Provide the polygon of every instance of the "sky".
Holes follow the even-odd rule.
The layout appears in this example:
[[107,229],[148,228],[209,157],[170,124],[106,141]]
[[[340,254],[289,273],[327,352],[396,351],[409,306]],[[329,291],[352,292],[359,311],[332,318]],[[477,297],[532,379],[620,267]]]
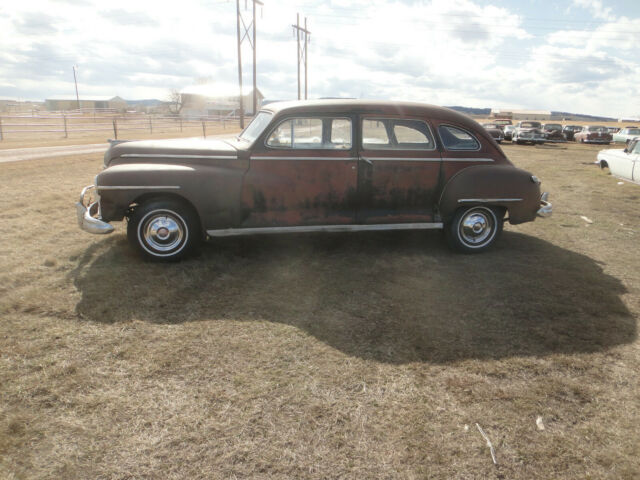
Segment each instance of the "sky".
[[[417,101],[434,104],[487,108],[548,110],[616,117],[640,116],[640,1],[636,0],[403,0],[317,0],[263,0],[264,6],[257,9],[257,85],[267,99],[297,99],[297,46],[292,27],[298,12],[311,30],[308,58],[309,98],[344,97]],[[168,101],[171,89],[180,89],[206,80],[226,91],[237,86],[236,0],[181,0],[177,2],[130,0],[23,0],[19,2],[1,1],[0,6],[0,99],[41,101],[52,96],[75,96],[73,65],[77,66],[79,96],[119,96],[129,100],[155,98]],[[243,42],[243,81],[246,88],[252,84],[251,47]],[[241,0],[241,10],[246,21],[251,22],[251,0]]]

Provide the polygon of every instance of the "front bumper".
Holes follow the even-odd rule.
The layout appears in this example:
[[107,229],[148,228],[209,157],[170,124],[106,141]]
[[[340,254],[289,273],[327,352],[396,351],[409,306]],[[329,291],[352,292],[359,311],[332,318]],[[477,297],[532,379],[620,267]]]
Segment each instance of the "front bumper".
[[78,223],[81,229],[94,234],[108,234],[114,231],[114,227],[100,219],[100,209],[99,198],[95,201],[86,205],[87,201],[85,200],[89,193],[96,188],[93,184],[84,188],[81,193],[79,201],[76,204],[76,210]]
[[548,200],[548,192],[544,192],[541,196],[540,201],[541,206],[537,212],[537,216],[545,218],[552,215],[552,204]]

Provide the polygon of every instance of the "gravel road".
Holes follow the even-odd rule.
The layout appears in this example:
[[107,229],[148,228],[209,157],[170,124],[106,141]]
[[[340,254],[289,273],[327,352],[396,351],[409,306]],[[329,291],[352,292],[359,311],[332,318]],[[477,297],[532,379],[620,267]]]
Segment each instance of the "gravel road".
[[77,154],[85,154],[103,152],[108,148],[107,142],[102,144],[72,145],[58,146],[23,148],[0,150],[0,163],[2,163],[38,159],[52,157],[65,156]]

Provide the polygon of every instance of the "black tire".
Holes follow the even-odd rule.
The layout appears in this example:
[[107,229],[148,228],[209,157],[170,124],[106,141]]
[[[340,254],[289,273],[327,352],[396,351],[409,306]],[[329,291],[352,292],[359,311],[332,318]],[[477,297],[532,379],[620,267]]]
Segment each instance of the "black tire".
[[445,227],[445,231],[449,245],[455,250],[465,253],[478,253],[487,250],[495,243],[503,229],[503,222],[504,212],[500,209],[484,206],[473,206],[458,209],[453,218]]
[[135,208],[129,219],[127,227],[127,237],[132,246],[146,258],[156,261],[177,261],[184,258],[195,250],[202,239],[197,214],[186,204],[173,199],[153,199]]

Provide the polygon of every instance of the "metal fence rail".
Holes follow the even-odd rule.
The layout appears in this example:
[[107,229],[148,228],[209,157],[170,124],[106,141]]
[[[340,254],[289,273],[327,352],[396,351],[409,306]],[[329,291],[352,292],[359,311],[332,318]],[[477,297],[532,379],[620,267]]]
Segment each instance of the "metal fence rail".
[[91,113],[73,112],[55,112],[39,113],[35,115],[0,115],[0,142],[10,137],[25,139],[37,134],[47,133],[54,134],[61,134],[66,138],[80,132],[113,132],[114,139],[118,139],[118,133],[124,131],[147,131],[151,134],[158,132],[181,132],[187,129],[201,128],[204,137],[208,127],[236,128],[239,124],[239,116],[206,116],[194,118],[183,118],[179,116],[135,114],[118,114],[107,112]]

